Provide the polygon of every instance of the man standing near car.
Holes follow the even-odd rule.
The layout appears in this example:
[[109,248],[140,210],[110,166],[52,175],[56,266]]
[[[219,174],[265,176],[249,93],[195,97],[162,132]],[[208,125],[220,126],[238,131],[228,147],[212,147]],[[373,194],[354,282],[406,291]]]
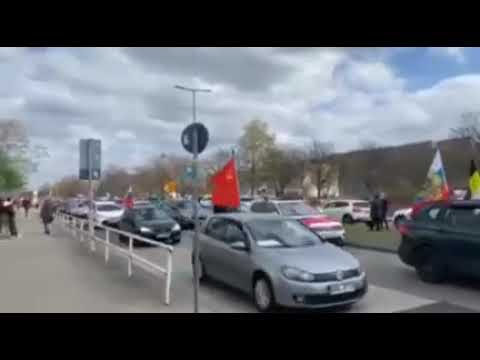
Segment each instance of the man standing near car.
[[386,197],[385,193],[382,192],[380,196],[380,206],[381,220],[381,224],[382,228],[384,226],[386,230],[389,230],[389,227],[387,219],[389,203],[387,198]]
[[381,210],[381,201],[378,193],[376,194],[375,194],[374,198],[371,204],[371,214],[370,212],[372,224],[376,231],[380,231],[381,229],[381,224],[382,220],[381,215],[382,217]]

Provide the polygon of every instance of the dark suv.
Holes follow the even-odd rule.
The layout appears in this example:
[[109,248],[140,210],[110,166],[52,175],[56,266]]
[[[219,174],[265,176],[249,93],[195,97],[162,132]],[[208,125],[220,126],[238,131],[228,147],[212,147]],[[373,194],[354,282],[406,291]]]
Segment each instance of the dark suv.
[[405,263],[416,268],[419,277],[425,282],[440,282],[446,278],[448,274],[454,273],[471,277],[480,277],[480,201],[476,200],[464,201],[437,202],[432,203],[420,210],[412,219],[400,225],[399,230],[402,236],[402,240],[399,249],[399,257]]

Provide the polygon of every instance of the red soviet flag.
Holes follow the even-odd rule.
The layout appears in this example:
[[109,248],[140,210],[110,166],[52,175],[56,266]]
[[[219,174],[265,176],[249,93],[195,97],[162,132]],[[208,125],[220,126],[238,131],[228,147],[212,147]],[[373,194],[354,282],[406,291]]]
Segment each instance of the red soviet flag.
[[239,208],[240,204],[240,193],[235,160],[233,157],[224,167],[213,176],[212,181],[213,185],[212,198],[212,203],[216,206],[232,208]]

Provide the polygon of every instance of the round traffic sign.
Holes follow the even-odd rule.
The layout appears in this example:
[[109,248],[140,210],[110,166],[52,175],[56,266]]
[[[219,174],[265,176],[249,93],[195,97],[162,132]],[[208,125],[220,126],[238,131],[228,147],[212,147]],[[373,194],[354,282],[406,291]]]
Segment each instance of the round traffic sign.
[[194,152],[193,146],[194,144],[194,135],[196,131],[197,137],[197,153],[199,154],[204,151],[208,143],[209,138],[209,134],[207,128],[201,123],[192,123],[185,128],[182,133],[181,138],[181,142],[185,150],[193,154]]

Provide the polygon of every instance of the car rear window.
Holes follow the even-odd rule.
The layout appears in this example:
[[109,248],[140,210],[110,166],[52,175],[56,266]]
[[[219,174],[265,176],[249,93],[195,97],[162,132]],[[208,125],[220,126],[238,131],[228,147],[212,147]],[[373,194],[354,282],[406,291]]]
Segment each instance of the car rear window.
[[353,205],[354,207],[365,208],[369,208],[370,206],[371,205],[367,202],[354,202]]
[[283,216],[301,216],[314,215],[318,215],[319,213],[317,210],[312,207],[311,207],[303,202],[290,202],[286,203],[279,203],[278,206]]
[[261,213],[277,213],[277,210],[274,204],[270,202],[257,202],[252,205],[250,209],[252,211],[250,212]]

